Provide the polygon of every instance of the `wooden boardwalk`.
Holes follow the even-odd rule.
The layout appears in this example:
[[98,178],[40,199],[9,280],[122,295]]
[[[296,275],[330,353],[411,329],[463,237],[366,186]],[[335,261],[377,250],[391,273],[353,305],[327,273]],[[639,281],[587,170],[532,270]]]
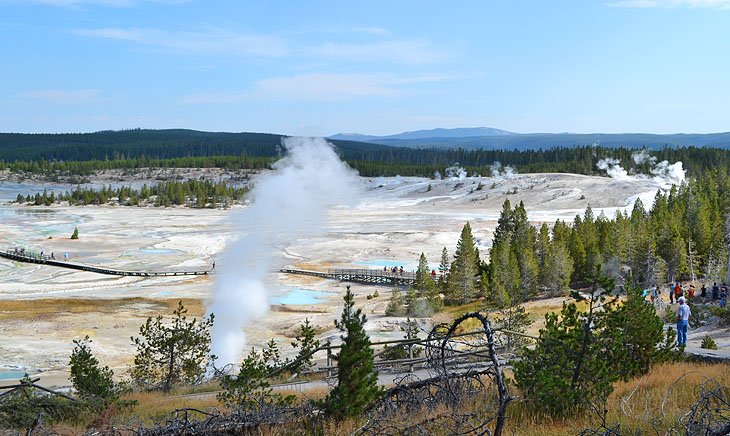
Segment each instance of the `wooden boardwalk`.
[[212,271],[206,270],[191,270],[169,271],[138,271],[122,270],[82,264],[55,259],[50,256],[24,252],[17,252],[13,250],[0,251],[0,257],[2,257],[20,262],[40,264],[53,266],[71,269],[87,271],[101,274],[121,276],[155,277],[172,276],[187,276],[207,275]]
[[314,276],[323,278],[354,282],[371,284],[394,285],[413,285],[417,275],[413,272],[405,272],[401,273],[371,269],[330,269],[326,272],[291,268],[282,268],[279,272],[290,274],[294,274]]

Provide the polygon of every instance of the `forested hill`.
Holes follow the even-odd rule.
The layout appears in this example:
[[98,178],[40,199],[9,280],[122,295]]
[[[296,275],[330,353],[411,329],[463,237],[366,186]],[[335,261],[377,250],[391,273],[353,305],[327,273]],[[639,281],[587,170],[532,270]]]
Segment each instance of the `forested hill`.
[[[186,130],[128,130],[78,134],[24,134],[0,133],[0,168],[37,173],[49,173],[57,172],[84,175],[94,170],[114,168],[170,167],[260,168],[268,165],[280,155],[283,135],[259,133],[223,133]],[[597,160],[610,157],[619,160],[622,166],[628,170],[636,166],[632,157],[638,149],[587,146],[526,150],[445,149],[441,148],[418,149],[352,141],[331,140],[336,146],[341,157],[364,176],[384,176],[405,175],[431,177],[437,172],[443,174],[446,168],[459,163],[471,174],[490,175],[493,162],[512,166],[519,172],[564,172],[582,174],[606,174],[596,168]],[[659,161],[667,160],[670,164],[681,160],[692,175],[718,166],[730,172],[730,149],[704,147],[667,147],[650,153]],[[636,168],[645,174],[650,174],[650,167]]]
[[619,147],[657,149],[695,146],[700,147],[712,147],[730,149],[730,132],[706,134],[643,134],[639,133],[613,134],[536,133],[524,134],[518,134],[507,132],[503,134],[497,134],[478,136],[448,137],[444,136],[421,137],[408,137],[404,135],[394,135],[386,137],[376,137],[364,135],[335,135],[334,139],[349,139],[400,147],[425,148],[455,148],[492,150],[499,149],[535,150],[562,147],[570,148],[598,144],[603,147],[612,148]]
[[[280,154],[283,135],[260,133],[240,133],[206,132],[180,129],[158,130],[137,130],[105,131],[92,133],[34,134],[0,133],[0,160],[7,162],[52,160],[67,161],[78,161],[146,157],[164,159],[193,156],[243,156],[272,157]],[[374,152],[389,150],[389,146],[348,141],[332,140],[346,157],[359,158],[363,151]]]

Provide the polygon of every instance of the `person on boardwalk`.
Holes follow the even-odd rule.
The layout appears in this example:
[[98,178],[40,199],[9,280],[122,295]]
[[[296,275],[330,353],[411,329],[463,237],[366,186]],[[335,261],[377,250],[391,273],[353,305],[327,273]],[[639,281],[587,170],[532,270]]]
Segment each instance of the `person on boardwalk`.
[[677,312],[677,343],[679,347],[686,346],[687,339],[688,321],[691,314],[690,308],[685,302],[685,297],[680,296],[678,300],[679,306]]

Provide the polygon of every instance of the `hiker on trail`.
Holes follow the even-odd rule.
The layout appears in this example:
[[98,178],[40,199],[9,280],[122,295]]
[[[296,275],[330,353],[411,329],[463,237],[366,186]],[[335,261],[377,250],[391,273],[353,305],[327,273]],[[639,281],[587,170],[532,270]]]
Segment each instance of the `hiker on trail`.
[[688,294],[688,296],[690,300],[694,299],[695,295],[695,286],[692,284],[690,284]]
[[674,302],[674,288],[672,284],[670,282],[669,288],[669,292],[670,304],[673,304]]
[[680,282],[677,282],[674,288],[674,297],[677,302],[679,297],[682,297],[683,293],[682,287]]
[[685,302],[685,297],[680,296],[678,300],[679,305],[677,313],[677,342],[679,347],[686,346],[687,339],[688,321],[691,314],[690,308]]
[[712,301],[716,301],[719,297],[719,292],[720,290],[716,282],[713,284],[712,293]]
[[700,290],[700,296],[702,299],[702,303],[705,303],[706,298],[707,294],[707,289],[705,284],[703,282],[703,284]]
[[657,286],[652,290],[650,298],[652,303],[654,303],[660,299],[661,291],[659,286]]
[[720,291],[719,300],[720,298],[719,305],[722,308],[726,307],[727,300],[728,296],[728,287],[727,285],[723,283],[723,285]]

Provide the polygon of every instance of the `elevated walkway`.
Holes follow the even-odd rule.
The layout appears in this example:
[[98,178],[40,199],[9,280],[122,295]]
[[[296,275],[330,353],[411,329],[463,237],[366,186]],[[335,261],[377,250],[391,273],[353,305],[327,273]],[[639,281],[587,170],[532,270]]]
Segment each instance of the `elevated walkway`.
[[211,270],[188,270],[166,271],[136,271],[115,269],[72,262],[52,258],[51,256],[12,250],[0,251],[0,257],[9,259],[20,262],[47,265],[70,269],[87,271],[106,275],[127,276],[152,277],[175,276],[189,276],[206,275],[212,272]]
[[279,272],[290,274],[294,274],[314,276],[328,279],[371,284],[394,285],[413,285],[415,282],[416,274],[412,272],[396,272],[384,271],[373,269],[330,269],[326,272],[291,268],[282,268]]

